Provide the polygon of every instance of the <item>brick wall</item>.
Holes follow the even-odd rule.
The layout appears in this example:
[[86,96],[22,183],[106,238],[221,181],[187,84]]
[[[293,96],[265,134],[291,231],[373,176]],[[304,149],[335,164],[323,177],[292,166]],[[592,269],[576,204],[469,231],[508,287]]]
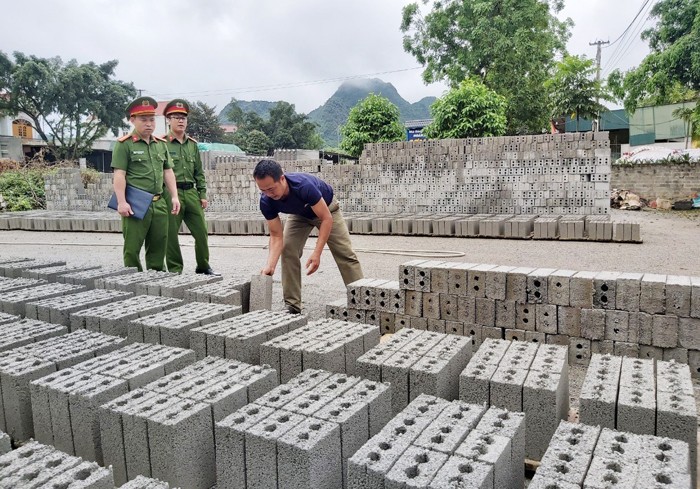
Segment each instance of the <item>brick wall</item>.
[[671,200],[683,199],[700,191],[700,164],[681,164],[675,165],[642,164],[632,166],[612,165],[611,182],[611,188],[628,190],[646,199],[652,200],[660,197]]

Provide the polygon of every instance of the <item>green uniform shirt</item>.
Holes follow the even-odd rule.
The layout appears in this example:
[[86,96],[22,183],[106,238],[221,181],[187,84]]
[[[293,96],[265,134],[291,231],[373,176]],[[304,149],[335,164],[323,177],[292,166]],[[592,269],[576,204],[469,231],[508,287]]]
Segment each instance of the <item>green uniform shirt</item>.
[[206,181],[198,146],[196,141],[188,136],[185,136],[185,140],[183,144],[170,132],[163,138],[166,140],[169,154],[173,161],[175,177],[178,183],[193,183],[197,191],[200,199],[206,199]]
[[129,137],[122,138],[116,143],[113,152],[111,166],[112,168],[126,171],[126,183],[130,185],[154,194],[161,194],[163,190],[164,179],[163,174],[164,169],[173,169],[172,160],[168,152],[166,142],[159,138],[152,137],[151,142],[147,143],[134,132]]

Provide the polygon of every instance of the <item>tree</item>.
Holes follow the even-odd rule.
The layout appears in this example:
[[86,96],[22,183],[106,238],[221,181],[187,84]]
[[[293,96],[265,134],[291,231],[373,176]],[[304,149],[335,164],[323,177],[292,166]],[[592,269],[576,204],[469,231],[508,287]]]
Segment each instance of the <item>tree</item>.
[[432,2],[432,10],[422,18],[417,2],[404,7],[401,29],[404,34],[403,42],[405,51],[413,55],[424,66],[423,77],[426,82],[442,80],[455,87],[465,79],[474,76],[482,77],[484,84],[506,98],[508,104],[507,113],[508,119],[507,134],[539,132],[548,125],[547,97],[542,85],[548,77],[556,55],[565,52],[565,44],[569,37],[570,19],[561,22],[555,16],[563,6],[562,0],[443,0]]
[[29,117],[33,128],[55,156],[60,159],[75,159],[89,152],[94,142],[111,130],[117,136],[119,129],[128,127],[125,123],[125,106],[137,95],[133,84],[113,79],[117,61],[113,60],[99,65],[94,63],[79,64],[74,59],[65,64],[60,58],[40,58],[15,52],[13,61],[4,53],[0,51],[0,91],[6,95],[0,99],[0,111],[7,113],[24,113]]
[[353,156],[359,156],[365,144],[379,142],[393,142],[405,139],[405,131],[400,122],[399,109],[386,98],[372,93],[352,108],[348,116],[347,123],[340,128],[342,139],[339,147]]
[[[250,152],[251,148],[255,148],[257,154],[266,154],[275,149],[319,149],[323,147],[323,142],[318,134],[316,124],[310,121],[307,115],[296,113],[294,105],[280,100],[270,109],[269,118],[265,119],[253,111],[247,112],[242,110],[234,99],[226,116],[238,125],[238,129],[234,137],[235,143],[245,151]],[[263,142],[268,145],[263,153],[260,146]],[[257,132],[251,138],[252,132]],[[257,133],[261,133],[264,137]]]
[[265,131],[272,141],[274,148],[287,149],[319,149],[323,146],[323,142],[317,132],[315,123],[309,121],[307,115],[303,114],[297,114],[294,105],[280,100],[270,111],[270,116],[266,126],[267,131]]
[[556,64],[554,75],[544,83],[550,102],[550,116],[555,119],[563,114],[576,118],[576,129],[578,132],[580,117],[593,119],[606,109],[598,100],[611,100],[610,95],[601,82],[595,78],[596,67],[593,60],[577,56],[566,56]]
[[262,131],[255,129],[247,134],[242,146],[241,147],[247,154],[266,156],[273,145],[269,137]]
[[200,101],[190,104],[190,111],[188,115],[188,120],[187,131],[193,138],[203,142],[221,142],[224,138],[224,131],[221,127],[214,107],[209,106],[203,102]]
[[675,103],[697,98],[697,92],[700,88],[700,0],[659,0],[652,9],[649,17],[657,20],[653,27],[642,32],[642,39],[648,41],[651,50],[638,67],[623,73],[616,69],[609,77],[608,82],[616,96],[623,101],[625,109],[631,114],[639,106]]
[[453,138],[486,137],[504,135],[506,128],[506,111],[507,103],[504,97],[487,88],[482,82],[476,79],[469,78],[465,80],[457,87],[450,90],[442,97],[435,101],[431,107],[433,122],[422,131],[427,138]]
[[692,129],[695,117],[695,112],[693,108],[687,107],[679,107],[672,112],[672,116],[679,119],[683,120],[684,124],[685,150],[688,148],[688,141],[689,137],[692,133]]

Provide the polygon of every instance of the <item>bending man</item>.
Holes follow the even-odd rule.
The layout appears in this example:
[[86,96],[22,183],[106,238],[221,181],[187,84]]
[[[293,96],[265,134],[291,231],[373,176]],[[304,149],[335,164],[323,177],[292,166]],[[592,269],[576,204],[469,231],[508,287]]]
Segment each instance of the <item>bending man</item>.
[[[253,176],[262,193],[260,199],[260,209],[267,221],[270,233],[268,260],[261,273],[267,275],[273,275],[280,257],[282,258],[282,284],[284,300],[289,312],[300,313],[302,308],[301,291],[301,258],[307,238],[314,227],[319,230],[315,248],[305,265],[307,275],[314,273],[319,267],[324,246],[328,245],[346,285],[364,277],[361,266],[352,247],[348,230],[331,186],[316,176],[305,173],[291,173],[285,174],[279,164],[273,160],[263,159],[256,165]],[[289,214],[284,227],[279,217],[279,213]]]

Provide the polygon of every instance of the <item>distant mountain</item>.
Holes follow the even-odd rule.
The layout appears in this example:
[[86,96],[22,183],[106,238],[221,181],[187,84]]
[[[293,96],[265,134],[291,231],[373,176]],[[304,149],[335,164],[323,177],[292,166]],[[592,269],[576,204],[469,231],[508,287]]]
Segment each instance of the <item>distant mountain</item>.
[[[258,100],[249,101],[235,100],[239,107],[245,112],[254,112],[266,119],[269,117],[270,109],[274,107],[277,102],[264,101]],[[222,110],[219,115],[219,121],[223,124],[232,122],[228,118],[227,114],[233,105],[234,101],[231,101]]]
[[[336,147],[338,143],[338,126],[346,123],[349,112],[357,103],[372,93],[384,96],[398,107],[401,121],[430,118],[429,106],[435,101],[437,97],[426,97],[417,102],[412,104],[402,98],[393,85],[376,79],[363,79],[344,82],[332,96],[322,105],[308,114],[310,120],[319,124],[319,133],[328,146]],[[263,117],[268,117],[270,108],[274,106],[276,102],[257,101],[236,101],[244,111],[254,111]],[[230,108],[230,103],[220,112],[219,119],[223,122],[227,121],[226,115]]]

